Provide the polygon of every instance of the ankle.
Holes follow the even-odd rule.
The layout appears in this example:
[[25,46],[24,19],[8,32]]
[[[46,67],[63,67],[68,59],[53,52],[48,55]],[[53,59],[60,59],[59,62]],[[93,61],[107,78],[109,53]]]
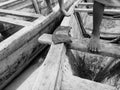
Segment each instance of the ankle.
[[101,37],[98,35],[92,34],[91,37],[94,38],[99,39]]

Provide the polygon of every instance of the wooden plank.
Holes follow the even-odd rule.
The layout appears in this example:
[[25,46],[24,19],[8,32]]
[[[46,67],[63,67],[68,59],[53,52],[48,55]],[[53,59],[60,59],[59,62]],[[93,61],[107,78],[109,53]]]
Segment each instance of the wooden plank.
[[[9,10],[13,9],[11,10],[16,10],[22,7],[23,4],[23,6],[31,2],[31,6],[32,4],[33,3],[29,0],[18,0],[12,3],[1,6],[0,7],[1,9],[5,9]],[[19,4],[19,8],[18,6]]]
[[[19,0],[9,0],[7,1],[6,1],[2,3],[0,3],[0,7],[10,4]],[[24,0],[22,0],[22,1],[23,1]]]
[[38,14],[33,13],[29,13],[18,11],[10,10],[0,9],[0,14],[4,14],[17,16],[26,17],[37,18],[41,16],[43,16]]
[[[120,9],[105,9],[104,12],[107,13],[115,13],[120,14]],[[75,8],[75,12],[93,12],[93,9],[87,9]]]
[[[24,3],[20,4],[19,3],[19,7],[16,7],[16,5],[10,7],[10,8],[13,7],[12,9],[15,10],[19,10],[32,5],[33,4],[31,0],[26,0]],[[40,4],[42,1],[43,0],[39,0],[38,3]]]
[[79,3],[78,6],[84,6],[82,5],[86,6],[89,5],[93,5],[93,3]]
[[[105,56],[113,57],[118,58],[120,58],[120,49],[119,45],[117,45],[105,42],[106,41],[101,41],[101,46],[102,46],[99,52],[98,53],[94,53],[92,54],[97,54]],[[87,47],[87,45],[89,41],[90,40],[86,39],[80,40],[71,38],[72,42],[73,43],[70,43],[68,48],[81,51],[83,52],[87,52],[90,53],[92,52],[88,52]],[[48,44],[52,44],[53,43],[52,40],[52,35],[48,34],[45,34],[43,35],[37,40],[41,43]]]
[[60,90],[60,86],[58,89],[54,89],[56,88],[56,82],[58,78],[60,66],[61,66],[62,59],[62,55],[65,54],[66,51],[65,50],[64,44],[60,44],[56,45],[51,45],[51,47],[45,60],[43,64],[41,65],[43,66],[40,66],[38,75],[35,81],[32,89],[30,90],[41,90],[39,89],[44,90]]
[[0,22],[8,23],[11,24],[23,26],[28,26],[32,24],[32,22],[29,22],[27,21],[14,19],[5,17],[0,17]]
[[66,79],[63,79],[62,88],[62,90],[117,90],[115,87],[104,84],[99,83],[85,79],[80,78],[75,76],[66,75],[64,78]]
[[[6,74],[8,73],[4,73],[4,76],[7,78],[3,78],[4,82],[2,84],[1,82],[0,89],[0,90],[4,90],[2,89],[9,84],[14,78],[20,74],[20,72],[22,72],[36,56],[45,49],[46,45],[43,46],[43,45],[39,48],[34,50],[36,51],[32,52],[32,51],[37,44],[38,46],[37,38],[40,36],[38,35],[37,35],[29,41],[20,48],[6,58],[0,63],[1,64],[0,66],[1,68],[2,66],[1,71],[6,71],[9,67],[13,69],[13,67],[17,64],[15,64],[18,59],[22,61],[19,61],[23,63],[20,64],[20,62],[18,66],[16,66],[16,68],[20,67],[18,71],[18,69],[15,69],[14,75],[13,73],[10,77],[7,77],[5,76],[11,73]],[[23,90],[25,89],[21,89],[19,90]],[[6,68],[6,70],[3,69]],[[2,79],[1,76],[0,78]],[[28,90],[30,90],[29,88]],[[3,64],[4,63],[6,64]],[[20,65],[22,66],[19,66]]]

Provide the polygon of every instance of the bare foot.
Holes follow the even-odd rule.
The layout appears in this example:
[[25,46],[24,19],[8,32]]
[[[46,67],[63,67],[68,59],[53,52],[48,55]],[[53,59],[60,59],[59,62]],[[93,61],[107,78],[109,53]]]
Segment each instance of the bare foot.
[[71,14],[67,12],[65,11],[67,10],[61,9],[61,11],[65,16],[69,17]]
[[97,53],[98,52],[100,48],[99,39],[98,37],[92,36],[88,44],[88,50],[92,52]]

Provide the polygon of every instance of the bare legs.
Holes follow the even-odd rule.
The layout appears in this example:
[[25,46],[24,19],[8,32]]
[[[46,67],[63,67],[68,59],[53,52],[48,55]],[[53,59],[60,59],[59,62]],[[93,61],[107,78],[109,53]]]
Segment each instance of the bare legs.
[[54,11],[52,9],[51,3],[50,5],[50,0],[45,0],[49,10],[49,12],[50,12]]
[[71,15],[67,12],[66,11],[64,7],[64,3],[63,0],[58,0],[60,8],[60,9],[65,16],[69,16]]
[[99,30],[102,19],[103,14],[104,10],[104,7],[106,7],[102,4],[95,1],[94,0],[93,13],[93,30],[92,35],[90,41],[88,45],[88,50],[92,51],[93,52],[98,52],[100,47],[99,40],[100,34],[100,30]]
[[[71,15],[67,12],[66,11],[64,8],[64,4],[63,0],[58,0],[61,12],[66,16],[70,16]],[[52,12],[52,8],[50,2],[50,0],[45,0],[49,9],[49,12]]]

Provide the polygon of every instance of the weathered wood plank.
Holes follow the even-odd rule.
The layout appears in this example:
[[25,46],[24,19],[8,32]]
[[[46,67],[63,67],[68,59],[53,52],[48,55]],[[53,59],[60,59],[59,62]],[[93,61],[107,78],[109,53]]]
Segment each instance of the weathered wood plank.
[[118,90],[116,88],[111,86],[99,83],[85,79],[84,79],[74,76],[67,75],[63,77],[66,79],[63,79],[62,88],[62,90]]
[[[29,0],[17,0],[13,2],[8,4],[2,5],[0,7],[2,9],[11,9],[13,7],[18,5],[19,4],[24,3]],[[8,0],[10,1],[12,0]]]
[[0,7],[10,4],[19,0],[9,0],[7,1],[6,1],[2,3],[0,3]]
[[[18,7],[15,6],[17,5],[12,6],[11,5],[10,10],[11,8],[12,7],[13,10],[19,10],[32,5],[33,4],[31,0],[27,0],[22,3],[18,5],[20,6]],[[42,1],[43,0],[39,0],[38,3],[40,4]]]
[[78,6],[82,6],[85,5],[85,6],[89,5],[93,5],[93,3],[79,3]]
[[10,10],[0,9],[0,14],[15,15],[16,16],[26,17],[37,18],[41,16],[43,16],[38,14],[33,13],[29,13],[18,11]]
[[[120,14],[120,9],[105,9],[104,12],[107,13],[115,13]],[[75,12],[93,12],[93,9],[87,9],[75,8]]]
[[32,90],[40,90],[38,89],[44,90],[60,90],[60,88],[56,89],[55,89],[56,87],[56,82],[58,78],[59,69],[61,65],[62,59],[62,55],[65,54],[65,49],[64,44],[60,44],[58,45],[51,45],[51,47],[45,60],[43,64],[39,69],[39,72],[37,77],[34,83]]
[[[33,3],[29,0],[18,0],[9,4],[6,4],[2,6],[0,6],[1,9],[5,9],[9,10],[13,9],[11,10],[16,10],[22,7],[23,4],[23,6],[31,2],[31,4]],[[19,4],[19,8],[18,6]]]
[[[98,53],[94,53],[92,54],[97,54],[105,56],[113,57],[118,58],[120,58],[120,49],[119,45],[117,45],[105,42],[106,41],[101,41],[101,46],[102,46],[99,52]],[[68,45],[68,48],[76,50],[80,50],[80,51],[85,52],[92,53],[87,50],[87,45],[89,41],[88,39],[84,39],[80,41],[81,40],[71,38],[72,41],[73,42]],[[48,34],[45,34],[43,35],[38,39],[40,43],[48,44],[52,44],[53,43],[52,40],[52,35]]]
[[[10,55],[2,61],[0,61],[0,69],[1,67],[0,71],[1,75],[3,73],[4,77],[5,77],[7,78],[0,77],[0,79],[4,80],[2,81],[4,82],[0,81],[1,82],[2,82],[0,86],[0,90],[3,90],[4,87],[17,76],[19,75],[19,73],[23,71],[26,66],[28,66],[28,65],[33,59],[34,58],[42,51],[43,51],[46,46],[42,46],[38,49],[35,49],[33,48],[40,43],[37,42],[37,37],[38,39],[39,35],[35,35],[37,36],[33,38],[25,44],[20,48]],[[14,71],[15,70],[15,72],[11,75],[9,76],[11,77],[6,77],[11,73],[7,72],[9,73],[4,73],[7,69],[10,69],[10,71]],[[16,61],[17,63],[20,59],[20,61],[18,65],[17,67]],[[21,89],[19,90],[23,90],[25,89]],[[33,54],[33,49],[34,51],[34,52]],[[19,71],[18,69],[19,67]],[[14,70],[12,70],[13,68]],[[28,90],[30,90],[29,88]]]
[[23,26],[28,26],[32,24],[32,23],[27,21],[14,19],[5,17],[0,17],[0,22],[8,23],[11,24]]

